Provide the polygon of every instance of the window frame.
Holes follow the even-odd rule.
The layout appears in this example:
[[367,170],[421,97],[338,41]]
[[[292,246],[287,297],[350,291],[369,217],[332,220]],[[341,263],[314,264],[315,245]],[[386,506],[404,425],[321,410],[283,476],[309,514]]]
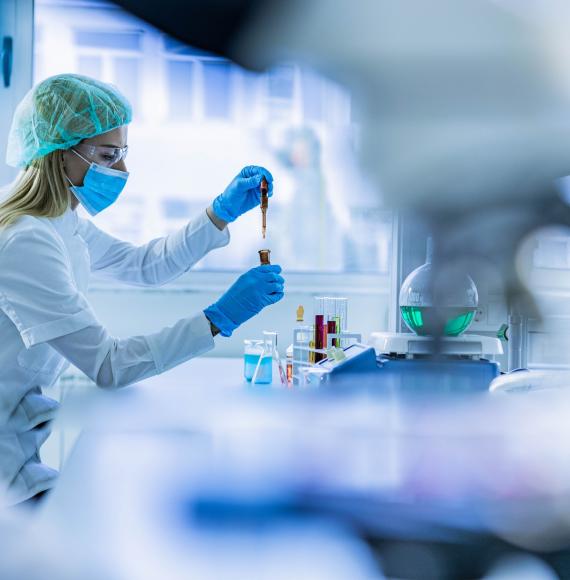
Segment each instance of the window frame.
[[[0,0],[0,40],[5,36],[12,36],[13,42],[13,58],[10,88],[5,88],[0,80],[0,90],[3,94],[2,102],[2,113],[5,117],[6,123],[1,125],[4,130],[0,131],[0,149],[3,158],[5,153],[8,139],[8,128],[17,105],[33,84],[33,58],[34,26],[34,0]],[[18,169],[9,167],[2,158],[2,165],[0,169],[0,186],[10,183],[18,175]]]

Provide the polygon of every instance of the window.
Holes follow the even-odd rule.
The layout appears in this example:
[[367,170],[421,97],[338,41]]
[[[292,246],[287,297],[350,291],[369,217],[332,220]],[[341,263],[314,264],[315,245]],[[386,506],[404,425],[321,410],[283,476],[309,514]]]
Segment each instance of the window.
[[74,31],[74,45],[78,47],[93,47],[103,49],[110,49],[136,51],[141,51],[141,34],[137,32],[108,32],[96,30],[84,30],[80,29]]
[[306,119],[313,121],[320,121],[323,117],[323,109],[322,80],[316,75],[312,74],[308,71],[304,71],[303,78],[303,93],[302,97],[303,105],[303,113]]
[[[36,0],[35,24],[37,32],[35,82],[61,72],[79,72],[116,85],[133,102],[134,121],[129,129],[129,156],[126,161],[131,174],[127,188],[113,209],[96,217],[95,222],[114,235],[138,243],[174,230],[209,205],[244,165],[265,165],[275,176],[275,195],[269,205],[267,242],[275,259],[290,271],[313,272],[390,273],[393,217],[381,207],[356,166],[354,147],[357,137],[350,97],[343,89],[312,71],[293,64],[283,64],[263,74],[252,73],[214,55],[182,44],[104,0]],[[232,245],[201,260],[198,269],[242,270],[255,264],[260,243],[260,212],[251,211],[231,226]]]
[[78,72],[83,75],[90,76],[96,78],[101,78],[103,70],[103,61],[102,57],[85,55],[78,57]]
[[[0,73],[0,149],[2,153],[0,157],[0,189],[12,182],[18,173],[17,169],[8,166],[5,162],[5,155],[8,135],[12,121],[13,111],[29,89],[30,85],[33,57],[31,50],[34,30],[32,25],[33,21],[33,0],[0,0],[0,41],[7,37],[12,37],[12,63],[10,75],[7,70]],[[41,26],[37,33],[42,36]],[[0,197],[6,192],[2,188]]]
[[232,88],[231,83],[231,67],[230,63],[221,61],[211,61],[203,63],[204,102],[205,112],[205,116],[211,118],[219,118],[226,119],[230,117],[232,96],[231,92]]
[[185,121],[191,119],[193,112],[194,69],[195,65],[191,61],[177,60],[170,60],[166,62],[167,72],[168,102],[168,110],[169,116],[173,121],[180,120]]
[[140,80],[139,63],[139,59],[130,57],[119,57],[113,58],[113,72],[114,84],[120,86],[122,91],[127,97],[131,103],[134,111],[138,110],[139,103],[140,87],[139,78]]

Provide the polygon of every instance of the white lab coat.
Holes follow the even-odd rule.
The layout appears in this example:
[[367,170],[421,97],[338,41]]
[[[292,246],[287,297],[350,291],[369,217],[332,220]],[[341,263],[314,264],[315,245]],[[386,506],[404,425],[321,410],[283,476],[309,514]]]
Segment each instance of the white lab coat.
[[218,230],[205,213],[177,232],[139,247],[118,240],[102,232],[90,221],[79,218],[75,211],[69,210],[63,216],[53,219],[25,216],[11,226],[0,230],[0,502],[13,505],[53,486],[58,473],[41,463],[38,450],[50,434],[50,422],[58,408],[57,402],[43,395],[42,388],[51,387],[71,361],[101,387],[119,387],[162,372],[213,348],[214,344],[209,323],[202,311],[154,334],[120,339],[113,338],[98,321],[86,298],[90,273],[95,272],[133,285],[152,286],[168,283],[186,271],[209,251],[229,243],[228,229]]

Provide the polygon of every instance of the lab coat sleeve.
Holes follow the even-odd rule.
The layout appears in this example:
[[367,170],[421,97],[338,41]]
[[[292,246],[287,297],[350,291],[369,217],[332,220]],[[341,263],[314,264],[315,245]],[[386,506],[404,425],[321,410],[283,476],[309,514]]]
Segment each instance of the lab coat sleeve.
[[60,240],[48,229],[38,227],[31,230],[18,232],[6,239],[0,247],[0,307],[16,326],[25,345],[28,348],[56,337],[76,331],[93,323],[95,316],[83,294],[77,290],[65,248]]
[[202,215],[191,221],[183,228],[167,236],[155,239],[146,244],[138,246],[117,239],[101,231],[90,220],[80,219],[79,232],[88,245],[91,259],[91,270],[101,275],[136,286],[158,286],[171,281],[187,271],[206,254],[213,249],[227,245],[229,241],[229,232],[227,227],[220,231],[212,222],[204,210]]
[[101,325],[94,325],[62,337],[52,340],[48,343],[65,358],[82,371],[100,387],[112,389],[122,387],[163,372],[211,349],[214,345],[210,324],[204,314],[200,313],[192,317],[180,320],[172,326],[166,327],[157,333],[120,339],[112,337]]

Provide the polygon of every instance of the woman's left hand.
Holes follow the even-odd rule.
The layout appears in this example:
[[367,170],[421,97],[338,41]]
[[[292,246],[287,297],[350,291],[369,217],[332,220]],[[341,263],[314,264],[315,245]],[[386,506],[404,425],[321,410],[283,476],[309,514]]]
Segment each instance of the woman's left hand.
[[214,212],[218,218],[226,222],[232,222],[244,213],[260,204],[260,186],[263,176],[267,180],[268,186],[268,195],[273,196],[273,178],[271,174],[267,169],[257,166],[247,166],[242,169],[239,174],[235,177],[222,194],[215,199],[212,206]]

